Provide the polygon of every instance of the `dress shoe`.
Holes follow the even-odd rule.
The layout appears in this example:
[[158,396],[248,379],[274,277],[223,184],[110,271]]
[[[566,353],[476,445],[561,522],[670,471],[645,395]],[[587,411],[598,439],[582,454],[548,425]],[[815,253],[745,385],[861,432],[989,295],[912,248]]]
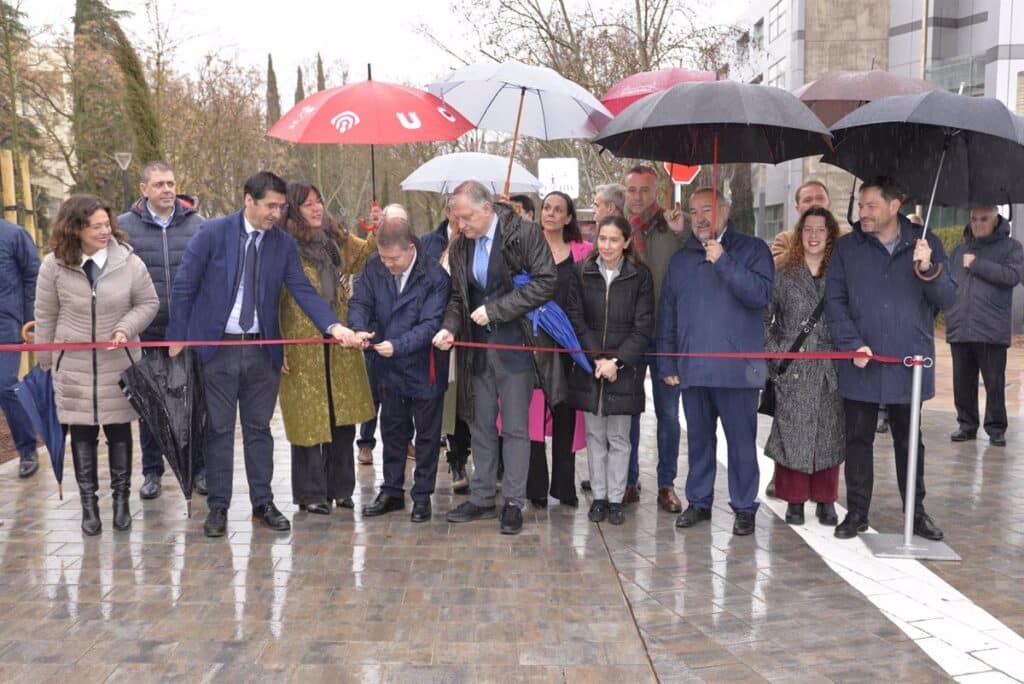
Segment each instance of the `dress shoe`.
[[372,448],[363,446],[359,448],[357,459],[359,465],[373,465],[373,457]]
[[914,534],[925,539],[933,541],[939,541],[943,539],[944,535],[941,529],[936,526],[927,513],[923,512],[915,516],[913,530]]
[[255,507],[252,514],[253,519],[259,521],[266,527],[275,531],[288,531],[292,528],[289,521],[277,508],[272,502],[264,505]]
[[416,501],[413,503],[413,507],[411,515],[411,522],[416,523],[428,522],[432,518],[431,505],[429,500],[425,501]]
[[673,487],[661,487],[658,491],[658,504],[661,509],[667,512],[679,514],[682,510],[681,502],[675,492]]
[[639,485],[627,485],[624,494],[622,502],[624,505],[639,502],[641,497],[639,496],[640,490]]
[[205,470],[199,472],[194,476],[193,487],[195,492],[203,496],[208,496],[208,488]]
[[346,497],[342,499],[337,499],[335,503],[338,508],[354,509],[354,500],[350,497]]
[[39,467],[38,453],[34,449],[20,455],[20,459],[18,477],[23,479],[30,477],[36,473]]
[[546,496],[544,497],[537,497],[529,499],[532,505],[538,508],[542,509],[546,509],[548,505],[548,501]]
[[805,522],[804,507],[804,503],[789,503],[785,515],[785,523],[792,525],[803,525]]
[[609,505],[607,500],[602,499],[598,499],[593,501],[588,513],[588,518],[591,522],[598,523],[603,522],[607,517],[609,510]]
[[208,513],[203,528],[205,536],[210,537],[221,537],[226,534],[227,518],[227,513],[226,509],[218,508],[211,508]]
[[776,498],[775,478],[774,472],[766,487],[765,495],[772,498]]
[[733,527],[733,534],[736,536],[747,536],[753,534],[755,530],[755,514],[751,512],[736,512]]
[[621,504],[610,503],[608,507],[608,514],[607,519],[610,524],[615,525],[622,525],[625,521],[625,516],[623,508]]
[[852,511],[847,513],[843,521],[834,529],[834,537],[841,539],[850,539],[856,537],[859,533],[866,532],[869,526],[867,517]]
[[992,446],[1005,447],[1007,443],[1006,440],[1005,435],[997,433],[989,436],[989,441]]
[[834,503],[816,503],[816,516],[820,524],[827,526],[836,526],[838,522],[838,518],[835,508]]
[[364,507],[362,513],[364,517],[373,517],[404,509],[405,505],[404,497],[397,497],[381,492],[377,496],[373,504]]
[[461,504],[447,513],[446,520],[451,523],[457,523],[470,522],[485,519],[492,519],[497,517],[497,510],[494,505],[487,507],[482,507],[475,504],[470,501],[466,501]]
[[299,504],[299,510],[301,511],[313,514],[322,515],[330,515],[330,506],[325,503],[313,503],[311,504]]
[[522,529],[523,523],[523,518],[521,509],[517,506],[511,503],[506,503],[503,508],[500,515],[500,532],[504,535],[514,535],[519,534]]
[[587,492],[592,491],[590,479],[585,479],[580,481],[580,486],[582,490]]
[[160,496],[162,488],[161,477],[155,474],[149,474],[144,477],[144,482],[140,489],[140,498],[147,500],[155,499]]
[[961,442],[976,440],[976,432],[970,432],[962,429],[958,429],[950,435],[950,440],[953,442]]
[[451,474],[453,492],[457,494],[464,494],[469,492],[469,480],[465,465],[457,465],[453,464],[448,467]]
[[711,510],[698,507],[691,504],[678,516],[674,526],[681,528],[687,528],[692,527],[702,521],[709,521],[711,518]]

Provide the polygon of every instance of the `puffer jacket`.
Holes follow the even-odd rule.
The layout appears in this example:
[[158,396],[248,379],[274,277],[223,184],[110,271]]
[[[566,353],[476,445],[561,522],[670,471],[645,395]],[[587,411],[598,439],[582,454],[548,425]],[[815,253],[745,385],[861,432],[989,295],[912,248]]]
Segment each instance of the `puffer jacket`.
[[[120,330],[130,340],[136,340],[157,313],[159,301],[145,264],[127,246],[110,239],[107,262],[91,287],[81,265],[70,266],[58,261],[52,253],[46,256],[40,269],[36,294],[36,322],[35,335],[37,343],[108,341]],[[139,354],[138,350],[114,349],[38,353],[38,360],[44,368],[52,366],[58,415],[62,423],[73,425],[98,425],[130,422],[138,417],[119,388],[120,375]]]
[[[946,341],[952,343],[984,343],[1009,346],[1011,342],[1012,294],[1014,287],[1019,284],[1024,276],[1024,250],[1018,240],[1010,236],[1008,222],[1001,218],[992,234],[977,240],[968,225],[964,232],[964,242],[954,248],[949,263],[953,279],[958,285],[954,302],[946,311]],[[964,268],[963,257],[969,253],[976,256],[970,268]]]
[[615,381],[599,380],[575,363],[570,368],[568,404],[574,408],[598,415],[635,415],[643,412],[645,406],[644,379],[646,372],[640,363],[654,333],[655,315],[653,276],[647,266],[624,260],[619,274],[608,285],[593,254],[579,264],[580,277],[571,285],[566,309],[582,348],[589,350],[603,350],[615,353],[598,353],[588,355],[592,363],[601,358],[617,358],[620,364]]

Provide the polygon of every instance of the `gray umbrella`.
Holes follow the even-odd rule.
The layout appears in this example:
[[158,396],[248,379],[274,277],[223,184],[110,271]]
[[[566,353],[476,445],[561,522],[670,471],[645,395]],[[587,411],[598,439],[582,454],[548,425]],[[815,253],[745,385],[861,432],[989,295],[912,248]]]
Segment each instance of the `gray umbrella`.
[[630,105],[609,123],[593,141],[618,156],[692,164],[719,163],[757,162],[777,164],[791,159],[822,154],[829,150],[830,133],[818,118],[799,98],[781,88],[728,81],[682,83],[664,91],[650,95]]
[[929,200],[929,214],[933,203],[963,207],[1024,201],[1024,125],[1024,119],[1011,113],[1003,103],[993,98],[977,98],[937,90],[922,94],[885,98],[861,107],[840,120],[832,129],[835,142],[833,152],[822,159],[863,179],[881,175],[890,177],[907,189],[909,198],[922,202]]

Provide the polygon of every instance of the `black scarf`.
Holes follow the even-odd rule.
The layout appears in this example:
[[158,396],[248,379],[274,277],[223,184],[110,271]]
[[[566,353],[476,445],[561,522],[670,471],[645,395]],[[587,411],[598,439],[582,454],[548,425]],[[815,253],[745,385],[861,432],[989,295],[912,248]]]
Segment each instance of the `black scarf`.
[[339,248],[331,237],[321,228],[313,231],[309,239],[305,241],[297,241],[298,249],[301,257],[308,260],[314,264],[320,279],[320,295],[333,307],[337,302],[337,291],[339,280],[339,269],[342,262]]

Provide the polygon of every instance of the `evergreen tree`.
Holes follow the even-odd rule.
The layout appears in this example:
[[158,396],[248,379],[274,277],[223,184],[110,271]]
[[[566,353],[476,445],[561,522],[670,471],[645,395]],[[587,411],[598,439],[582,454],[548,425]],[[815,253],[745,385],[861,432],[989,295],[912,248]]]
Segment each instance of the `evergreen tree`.
[[28,35],[23,22],[25,14],[4,0],[0,0],[0,58],[3,62],[3,93],[0,97],[0,108],[4,120],[9,127],[9,139],[16,161],[21,150],[21,135],[18,108],[17,57],[28,41]]
[[317,53],[316,64],[317,92],[322,91],[326,89],[326,82],[322,58],[319,52]]
[[280,96],[279,96],[276,76],[273,65],[272,56],[269,52],[268,55],[266,86],[266,128],[268,129],[281,118]]
[[294,96],[294,103],[297,104],[305,98],[303,79],[303,75],[301,67],[297,67],[297,75],[296,88]]

